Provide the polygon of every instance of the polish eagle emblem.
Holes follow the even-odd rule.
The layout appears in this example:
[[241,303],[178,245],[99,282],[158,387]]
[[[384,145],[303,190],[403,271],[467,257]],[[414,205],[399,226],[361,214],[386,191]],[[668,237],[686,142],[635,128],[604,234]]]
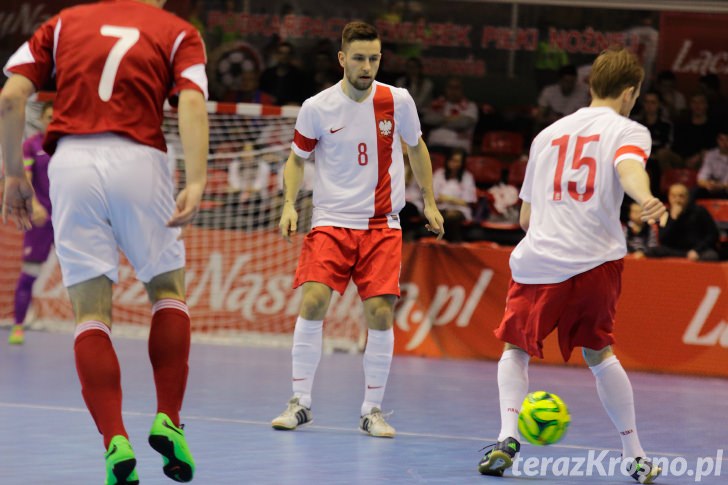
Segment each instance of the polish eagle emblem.
[[380,133],[384,136],[390,136],[392,133],[392,127],[393,125],[391,120],[385,119],[386,120],[381,120],[378,125],[379,127]]

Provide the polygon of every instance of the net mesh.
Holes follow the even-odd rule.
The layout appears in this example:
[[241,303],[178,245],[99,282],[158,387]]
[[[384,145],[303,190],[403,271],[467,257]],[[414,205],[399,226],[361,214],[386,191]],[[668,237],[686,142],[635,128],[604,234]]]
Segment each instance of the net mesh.
[[[311,194],[311,166],[307,165],[304,185],[296,202],[299,213],[298,235],[289,244],[280,237],[278,226],[282,205],[282,169],[290,149],[297,108],[279,109],[247,104],[225,105],[210,103],[210,154],[208,164],[208,181],[201,210],[194,222],[183,231],[187,254],[187,296],[192,318],[193,338],[198,340],[261,345],[289,345],[300,302],[300,292],[291,289],[303,237],[310,227],[312,207]],[[34,302],[29,316],[31,326],[62,330],[73,329],[72,315],[56,259],[52,253],[34,288]],[[119,283],[114,287],[114,334],[147,335],[150,318],[150,308],[143,285],[135,279],[133,269],[122,256]],[[325,325],[325,345],[328,350],[356,350],[360,344],[361,305],[355,288],[351,284],[343,296],[334,293]],[[12,295],[20,265],[21,235],[5,225],[2,231],[3,253],[14,255],[0,263],[2,318],[6,323],[12,318]],[[169,162],[174,168],[176,188],[184,187],[184,166],[176,111],[167,110],[163,127],[169,148]]]

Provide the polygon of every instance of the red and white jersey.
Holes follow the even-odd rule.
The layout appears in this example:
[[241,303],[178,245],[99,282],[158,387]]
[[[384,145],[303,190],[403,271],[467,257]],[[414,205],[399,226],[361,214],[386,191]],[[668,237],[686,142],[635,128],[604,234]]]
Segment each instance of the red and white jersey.
[[48,128],[44,148],[51,154],[61,136],[110,132],[123,135],[142,144],[165,150],[165,143],[161,129],[164,100],[169,97],[174,104],[176,96],[183,89],[196,89],[207,97],[207,81],[204,64],[206,60],[203,41],[194,27],[176,16],[159,8],[133,0],[117,0],[66,8],[42,25],[10,58],[4,68],[6,75],[17,74],[25,76],[40,90],[55,76],[57,94],[55,99],[53,120]]
[[514,281],[524,284],[557,283],[594,268],[606,262],[621,259],[626,253],[626,244],[619,216],[624,193],[616,169],[617,165],[626,158],[646,162],[651,150],[651,137],[648,129],[606,107],[587,107],[563,118],[546,128],[533,141],[520,198],[531,204],[530,225],[525,237],[511,253],[510,265]]
[[416,145],[421,135],[421,129],[414,101],[406,89],[395,87],[374,81],[369,97],[361,102],[354,101],[343,92],[341,82],[306,100],[298,114],[292,148],[299,157],[306,158],[315,150],[315,177],[313,193],[313,226],[333,226],[353,229],[400,228],[398,213],[405,205],[404,165],[400,137],[410,146]]

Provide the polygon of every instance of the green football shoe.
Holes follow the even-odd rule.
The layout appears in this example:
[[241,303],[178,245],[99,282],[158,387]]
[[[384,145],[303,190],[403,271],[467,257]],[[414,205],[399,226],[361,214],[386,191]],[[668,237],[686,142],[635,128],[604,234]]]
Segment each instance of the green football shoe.
[[149,442],[150,446],[156,451],[162,455],[163,461],[163,470],[166,475],[173,480],[179,482],[190,482],[193,478],[195,467],[195,463],[186,441],[184,434],[183,426],[176,427],[168,416],[164,413],[158,413],[150,431]]
[[106,478],[105,485],[139,485],[139,480],[138,475],[135,469],[136,461],[133,450],[127,438],[121,435],[117,435],[113,437],[105,454],[106,466]]

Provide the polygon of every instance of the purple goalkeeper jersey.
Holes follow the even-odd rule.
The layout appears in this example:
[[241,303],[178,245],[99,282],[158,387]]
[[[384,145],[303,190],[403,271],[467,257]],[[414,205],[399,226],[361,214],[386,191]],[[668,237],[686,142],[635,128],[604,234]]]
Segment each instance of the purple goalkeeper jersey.
[[49,193],[50,184],[48,174],[48,168],[50,160],[50,156],[42,148],[44,137],[43,133],[39,133],[27,139],[23,145],[23,155],[25,162],[25,170],[32,172],[32,183],[36,197],[41,205],[51,214],[51,205]]

